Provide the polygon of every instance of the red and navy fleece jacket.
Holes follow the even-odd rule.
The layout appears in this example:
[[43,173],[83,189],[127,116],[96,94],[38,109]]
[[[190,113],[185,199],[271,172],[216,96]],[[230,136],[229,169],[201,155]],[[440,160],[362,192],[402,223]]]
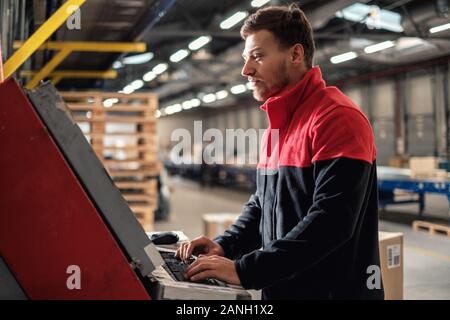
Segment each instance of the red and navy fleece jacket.
[[[257,169],[257,189],[243,209],[242,213],[235,223],[221,236],[214,240],[223,247],[226,257],[235,260],[236,269],[244,289],[262,289],[263,299],[384,299],[383,285],[376,288],[367,284],[374,265],[379,267],[376,152],[372,130],[368,119],[338,88],[326,86],[318,66],[308,71],[302,80],[293,88],[279,96],[268,99],[261,108],[268,114],[269,127],[262,139],[260,160]],[[278,129],[278,140],[273,139],[271,129]]]

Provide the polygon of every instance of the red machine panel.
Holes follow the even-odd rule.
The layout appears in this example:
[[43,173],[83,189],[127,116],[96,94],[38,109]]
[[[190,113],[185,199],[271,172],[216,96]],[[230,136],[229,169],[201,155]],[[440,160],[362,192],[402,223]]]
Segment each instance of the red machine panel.
[[[0,253],[30,299],[149,299],[150,297],[95,208],[32,106],[18,84],[10,78],[0,86]],[[70,286],[78,281],[82,288],[78,289]],[[75,271],[78,267],[80,272]]]

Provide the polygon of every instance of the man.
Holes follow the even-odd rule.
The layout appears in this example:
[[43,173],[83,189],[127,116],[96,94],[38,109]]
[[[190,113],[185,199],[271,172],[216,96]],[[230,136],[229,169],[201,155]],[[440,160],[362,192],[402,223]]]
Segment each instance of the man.
[[[370,270],[379,269],[377,190],[375,148],[370,124],[359,108],[335,87],[326,87],[318,67],[312,67],[314,45],[311,27],[303,12],[297,6],[264,8],[247,18],[240,32],[245,41],[243,74],[254,86],[254,99],[265,102],[261,108],[267,113],[269,129],[262,140],[262,150],[258,166],[257,189],[243,209],[242,214],[230,229],[213,241],[203,236],[183,244],[177,252],[183,260],[193,254],[203,254],[188,269],[187,276],[193,281],[209,278],[215,278],[250,289],[262,289],[262,299],[383,299],[384,295],[382,285],[372,285]],[[271,143],[274,132],[278,132],[278,142]]]

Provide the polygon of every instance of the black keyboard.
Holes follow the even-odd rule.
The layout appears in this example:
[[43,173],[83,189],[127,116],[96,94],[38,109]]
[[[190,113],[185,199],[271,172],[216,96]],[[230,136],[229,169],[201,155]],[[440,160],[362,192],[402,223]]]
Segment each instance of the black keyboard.
[[[171,274],[174,279],[178,281],[191,281],[183,276],[184,275],[190,263],[196,260],[191,257],[189,263],[186,263],[177,257],[175,257],[175,253],[172,252],[160,251],[162,257],[165,262],[165,267],[167,271]],[[226,286],[226,284],[218,280],[214,279],[206,279],[198,283],[220,286]]]

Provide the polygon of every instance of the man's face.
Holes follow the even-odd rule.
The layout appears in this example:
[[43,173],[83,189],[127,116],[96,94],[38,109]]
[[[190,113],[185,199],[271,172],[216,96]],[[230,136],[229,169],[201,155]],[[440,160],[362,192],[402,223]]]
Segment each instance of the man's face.
[[285,87],[289,84],[288,63],[290,58],[288,49],[282,49],[277,40],[271,32],[266,30],[260,30],[248,36],[245,41],[245,46],[243,56],[245,63],[241,73],[254,86],[253,94],[254,98],[259,101],[264,101],[280,92]]

